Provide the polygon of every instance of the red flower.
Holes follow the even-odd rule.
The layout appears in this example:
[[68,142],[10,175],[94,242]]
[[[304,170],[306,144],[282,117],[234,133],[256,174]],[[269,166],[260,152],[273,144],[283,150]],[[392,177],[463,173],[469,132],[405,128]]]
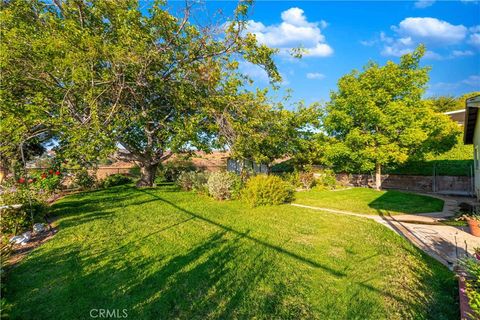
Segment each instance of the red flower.
[[60,175],[60,171],[56,171],[55,174],[55,175],[59,176],[57,175]]
[[18,182],[22,184],[25,183],[25,178],[22,177],[18,179]]
[[51,168],[49,171],[49,174],[53,174],[53,170]]
[[41,176],[42,179],[44,179],[48,176],[47,175],[46,173],[42,173]]

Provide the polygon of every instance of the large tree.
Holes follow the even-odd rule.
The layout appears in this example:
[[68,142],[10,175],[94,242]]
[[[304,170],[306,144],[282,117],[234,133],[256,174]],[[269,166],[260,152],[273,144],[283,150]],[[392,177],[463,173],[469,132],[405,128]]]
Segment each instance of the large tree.
[[[176,151],[188,147],[203,148],[211,143],[215,130],[212,126],[212,101],[225,81],[225,74],[237,68],[235,60],[242,59],[259,65],[265,69],[273,82],[281,79],[271,57],[275,51],[257,43],[254,36],[245,32],[247,13],[250,2],[240,2],[231,17],[216,24],[202,25],[202,21],[211,21],[199,15],[194,17],[193,5],[187,2],[181,12],[174,13],[164,1],[155,1],[148,6],[133,0],[118,1],[102,0],[91,2],[82,0],[26,1],[3,1],[1,10],[2,30],[1,66],[2,70],[1,93],[8,93],[2,99],[4,112],[9,115],[18,114],[22,117],[35,117],[39,125],[52,131],[63,150],[72,156],[87,162],[120,148],[119,156],[139,164],[142,174],[138,186],[152,186],[157,166]],[[242,78],[238,76],[237,88],[242,87]],[[16,135],[1,138],[7,140]]]
[[338,91],[331,93],[331,101],[327,104],[324,125],[328,134],[335,138],[327,150],[333,163],[350,169],[357,169],[363,171],[375,171],[376,188],[380,190],[382,166],[403,163],[412,157],[418,157],[427,153],[448,151],[455,143],[460,128],[446,116],[435,112],[422,98],[428,79],[428,67],[420,67],[420,60],[424,53],[424,47],[420,46],[413,53],[402,56],[398,64],[391,61],[382,66],[372,62],[367,65],[362,72],[354,71],[342,77],[338,82]]

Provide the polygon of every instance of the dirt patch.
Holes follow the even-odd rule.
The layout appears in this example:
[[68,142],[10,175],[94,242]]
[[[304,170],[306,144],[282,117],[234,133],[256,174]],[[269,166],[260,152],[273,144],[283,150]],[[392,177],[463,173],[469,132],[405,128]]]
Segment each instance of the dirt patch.
[[24,245],[16,244],[12,245],[11,252],[10,256],[6,259],[6,265],[11,266],[15,265],[19,262],[30,252],[34,249],[38,247],[53,237],[57,233],[58,229],[52,226],[48,226],[45,231],[37,234],[33,234],[30,240]]

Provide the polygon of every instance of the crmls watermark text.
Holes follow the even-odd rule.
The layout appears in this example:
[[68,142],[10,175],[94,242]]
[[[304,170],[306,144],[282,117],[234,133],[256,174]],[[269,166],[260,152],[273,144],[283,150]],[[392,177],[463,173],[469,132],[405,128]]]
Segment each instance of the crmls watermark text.
[[95,318],[106,319],[106,318],[115,319],[127,318],[128,316],[127,309],[121,309],[123,310],[117,309],[91,309],[89,314],[91,318]]

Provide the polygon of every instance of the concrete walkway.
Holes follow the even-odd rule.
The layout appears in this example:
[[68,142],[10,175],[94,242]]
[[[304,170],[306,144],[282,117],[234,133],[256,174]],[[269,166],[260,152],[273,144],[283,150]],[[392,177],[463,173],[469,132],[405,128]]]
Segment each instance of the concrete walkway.
[[350,215],[370,219],[375,221],[389,228],[410,241],[425,252],[451,269],[453,268],[457,259],[463,257],[468,253],[473,254],[473,247],[480,247],[480,237],[476,237],[468,233],[468,227],[455,227],[441,224],[440,221],[448,217],[453,216],[458,206],[457,200],[441,197],[445,202],[443,211],[430,213],[401,215],[370,215],[360,214],[348,211],[317,207],[308,206],[299,204],[291,204],[294,206],[327,212],[335,214]]

